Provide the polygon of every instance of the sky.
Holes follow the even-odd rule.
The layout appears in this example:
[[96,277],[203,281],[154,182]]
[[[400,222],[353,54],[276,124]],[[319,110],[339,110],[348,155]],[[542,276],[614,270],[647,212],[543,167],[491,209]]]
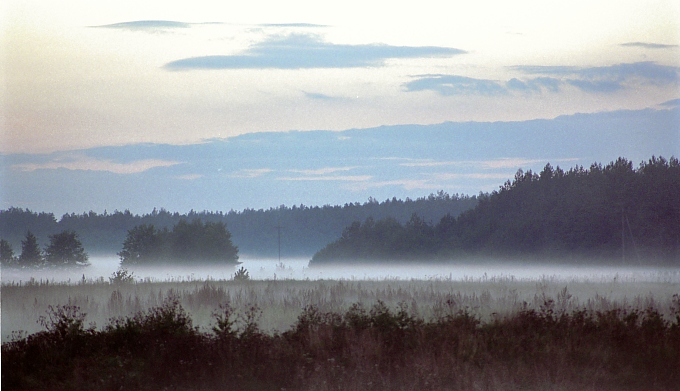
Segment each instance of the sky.
[[364,201],[368,198],[415,198],[441,189],[451,193],[475,194],[497,188],[519,168],[540,170],[547,162],[564,167],[611,161],[622,155],[637,163],[654,155],[680,156],[678,101],[680,97],[680,4],[674,1],[481,1],[463,5],[433,1],[399,5],[393,2],[362,2],[256,1],[236,6],[209,1],[175,2],[119,2],[7,0],[0,7],[0,209],[14,206],[60,213],[130,209],[140,214],[159,206],[178,211],[259,208],[303,203],[317,205]]

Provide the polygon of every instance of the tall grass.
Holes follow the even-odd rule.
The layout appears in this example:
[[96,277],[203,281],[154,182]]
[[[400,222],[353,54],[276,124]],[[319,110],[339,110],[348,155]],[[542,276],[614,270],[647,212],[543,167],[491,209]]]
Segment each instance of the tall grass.
[[538,310],[523,304],[515,314],[494,316],[485,322],[467,309],[459,309],[455,299],[449,297],[435,316],[425,319],[410,305],[403,302],[393,307],[380,300],[368,307],[360,303],[351,304],[346,311],[325,311],[314,305],[305,306],[291,327],[284,332],[266,333],[259,326],[260,310],[256,304],[237,311],[230,303],[222,303],[212,313],[212,331],[202,333],[182,306],[178,297],[168,297],[160,305],[130,316],[112,319],[100,330],[85,326],[86,315],[75,305],[51,307],[42,322],[46,330],[2,344],[2,389],[101,390],[225,390],[534,390],[676,390],[680,379],[680,298],[675,294],[665,316],[657,309],[615,308],[603,311],[558,309],[555,300],[544,301]]
[[618,308],[654,308],[669,320],[673,294],[680,292],[674,279],[661,277],[656,281],[610,280],[574,280],[566,281],[549,276],[538,280],[524,280],[507,277],[423,280],[414,281],[394,280],[355,281],[349,280],[307,281],[282,280],[270,281],[196,280],[151,281],[110,283],[101,279],[80,281],[76,285],[32,280],[26,283],[7,283],[2,285],[2,341],[8,341],[13,331],[24,330],[30,334],[44,329],[37,321],[51,306],[72,305],[79,306],[86,315],[85,324],[93,322],[101,329],[112,317],[128,316],[159,306],[169,297],[176,298],[201,330],[210,331],[212,321],[211,314],[220,304],[229,303],[234,308],[246,308],[255,305],[263,312],[258,324],[265,333],[286,331],[295,323],[302,309],[311,305],[322,311],[344,312],[356,303],[371,307],[379,300],[394,309],[399,303],[406,303],[414,314],[426,320],[436,318],[449,309],[449,303],[457,310],[466,310],[485,322],[498,316],[511,315],[527,308],[539,309],[545,302],[552,300],[556,310],[573,311],[583,309],[591,311],[606,311]]

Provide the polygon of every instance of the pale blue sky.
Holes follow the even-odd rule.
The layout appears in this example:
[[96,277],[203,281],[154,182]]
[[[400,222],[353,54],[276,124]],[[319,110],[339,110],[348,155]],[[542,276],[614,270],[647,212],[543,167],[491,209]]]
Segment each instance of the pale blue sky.
[[[14,205],[62,212],[106,208],[172,206],[185,209],[263,207],[300,202],[317,204],[363,200],[370,196],[422,196],[441,187],[450,192],[476,193],[490,190],[520,166],[576,162],[583,164],[617,158],[609,145],[598,156],[586,136],[566,148],[537,151],[512,146],[502,134],[484,133],[485,150],[479,150],[479,140],[472,136],[455,150],[468,157],[435,155],[441,141],[418,133],[420,128],[385,139],[359,138],[364,143],[325,163],[322,156],[308,156],[320,131],[334,131],[342,139],[344,130],[398,125],[510,121],[527,121],[583,113],[604,113],[627,109],[639,116],[630,123],[641,123],[651,111],[670,110],[664,103],[680,97],[680,5],[673,1],[550,1],[476,2],[464,6],[433,1],[402,5],[391,2],[249,2],[236,7],[210,1],[175,2],[129,1],[101,4],[85,1],[8,0],[0,5],[1,52],[0,149],[2,160],[2,207]],[[201,148],[263,134],[265,141],[290,130],[310,132],[296,135],[296,142],[307,145],[301,150],[288,144],[259,156],[255,148],[240,160],[231,159],[228,172],[215,178],[190,156]],[[89,180],[90,175],[132,190],[141,175],[151,184],[174,178],[206,190],[232,186],[257,196],[242,197],[225,191],[199,197],[194,206],[191,197],[162,193],[106,190],[78,195],[63,184]],[[410,142],[421,146],[419,159],[431,159],[430,165],[369,164],[358,150],[366,147],[376,155],[371,159],[416,159],[409,151]],[[652,141],[663,137],[669,152],[678,154],[677,127],[644,130]],[[503,172],[444,162],[500,160],[514,163]],[[147,154],[141,144],[174,145],[176,156]],[[645,157],[629,148],[634,129],[623,130],[620,152]],[[52,201],[30,194],[50,182]],[[221,158],[208,154],[200,161],[205,169]],[[510,147],[487,153],[493,143]],[[318,173],[314,179],[295,177],[304,173]],[[214,154],[234,153],[234,149],[216,149]],[[381,156],[380,150],[391,150],[394,156]],[[112,156],[100,155],[103,150],[116,151]],[[254,164],[252,159],[264,159],[268,164]],[[601,117],[587,117],[602,126]]]

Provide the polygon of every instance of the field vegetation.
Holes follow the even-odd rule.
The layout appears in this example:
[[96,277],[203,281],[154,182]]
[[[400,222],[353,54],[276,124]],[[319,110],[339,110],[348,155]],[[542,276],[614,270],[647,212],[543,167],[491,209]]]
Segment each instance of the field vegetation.
[[490,389],[673,390],[680,382],[680,301],[676,275],[660,275],[656,281],[612,280],[565,280],[549,277],[537,280],[521,280],[510,277],[421,281],[387,280],[364,281],[224,280],[139,281],[123,271],[106,280],[84,280],[76,284],[60,284],[41,281],[2,284],[2,389],[81,389],[284,390],[453,390]]

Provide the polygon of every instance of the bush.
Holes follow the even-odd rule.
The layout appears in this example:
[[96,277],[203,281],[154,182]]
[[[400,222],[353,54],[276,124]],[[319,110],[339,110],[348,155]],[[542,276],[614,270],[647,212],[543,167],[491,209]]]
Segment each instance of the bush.
[[83,328],[85,316],[76,306],[55,307],[40,321],[48,330],[2,345],[2,386],[9,389],[66,389],[70,390],[103,389],[242,389],[246,390],[317,389],[423,390],[512,389],[592,389],[623,390],[640,389],[675,390],[680,382],[680,329],[676,321],[668,322],[656,310],[617,309],[601,312],[578,311],[555,313],[548,304],[539,310],[526,309],[517,314],[483,323],[465,311],[450,312],[428,321],[415,317],[403,303],[395,310],[380,302],[367,309],[357,303],[344,313],[322,312],[312,306],[304,308],[293,328],[282,334],[264,334],[258,327],[259,309],[252,305],[239,314],[227,303],[214,313],[213,335],[201,334],[175,298],[170,297],[161,306],[128,318],[115,319],[101,331]]
[[233,276],[234,281],[248,281],[250,280],[250,276],[248,271],[243,267],[241,267],[241,268],[237,270]]
[[113,285],[117,285],[128,284],[134,282],[134,273],[129,271],[124,268],[120,268],[113,273],[109,279],[109,283]]

